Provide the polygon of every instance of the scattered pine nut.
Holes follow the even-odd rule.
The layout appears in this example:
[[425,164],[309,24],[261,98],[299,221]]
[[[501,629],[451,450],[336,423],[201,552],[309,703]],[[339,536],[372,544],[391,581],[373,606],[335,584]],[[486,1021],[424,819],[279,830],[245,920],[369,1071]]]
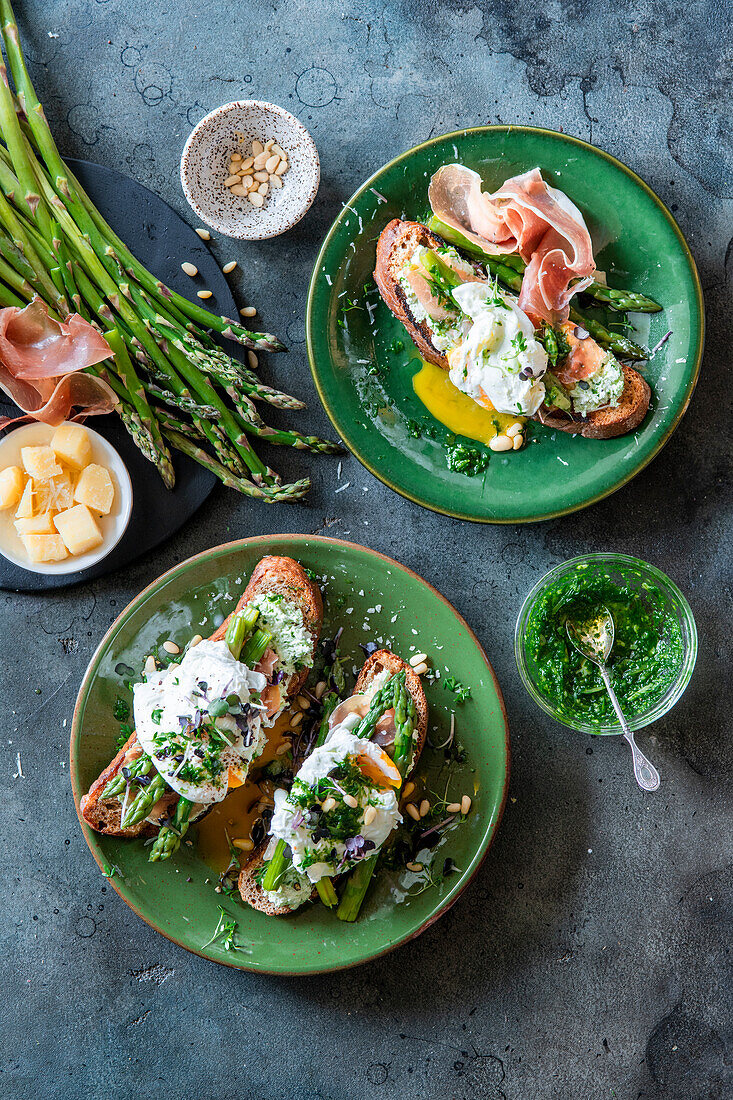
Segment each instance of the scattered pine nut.
[[303,719],[303,713],[299,712],[293,716],[290,722],[290,727],[295,728],[300,725]]
[[193,263],[187,262],[183,262],[181,265],[182,270],[191,277],[195,277],[198,273],[198,269]]
[[451,803],[446,806],[447,813],[459,813],[461,810],[461,803],[460,802],[456,803]]
[[254,159],[251,155],[243,160],[240,167],[243,172],[253,167]]
[[274,173],[276,168],[280,161],[280,157],[276,154],[268,159],[265,163],[265,168],[268,173]]
[[289,164],[287,159],[282,159],[280,163],[275,170],[275,174],[281,176],[288,170]]
[[369,826],[373,822],[376,817],[377,813],[377,809],[373,806],[369,806],[366,810],[364,816],[364,825]]
[[281,756],[286,754],[290,750],[291,746],[290,741],[285,741],[278,746],[275,751],[276,756]]
[[427,673],[428,669],[428,665],[423,662],[414,668],[415,675],[421,676]]
[[251,851],[254,845],[252,839],[242,838],[237,838],[232,840],[233,846],[242,851]]
[[510,450],[514,447],[512,441],[506,434],[499,434],[490,439],[489,444],[490,449],[495,452],[502,452]]
[[324,801],[322,805],[323,812],[329,812],[335,808],[337,804],[336,799],[329,795]]
[[426,816],[430,809],[430,803],[428,799],[423,799],[419,807],[419,813],[421,818]]
[[247,196],[249,201],[256,207],[260,208],[264,205],[265,197],[257,192],[251,191]]
[[196,634],[191,640],[189,644],[189,648],[192,648],[200,643],[203,639],[202,635]]
[[274,174],[269,176],[269,181],[270,185],[277,188],[277,189],[281,189],[283,185],[281,177]]
[[269,190],[269,186],[268,182],[262,182],[257,189],[259,194],[266,196]]
[[522,433],[523,429],[523,424],[517,421],[508,428],[505,433],[508,437],[513,438],[518,434]]
[[471,803],[472,801],[469,795],[464,795],[461,800],[461,814],[465,815],[468,814],[471,808]]
[[201,299],[207,299],[212,296],[212,292],[209,290],[204,290],[197,292],[197,296]]
[[521,449],[524,444],[523,434],[519,433],[513,437],[513,450],[517,450]]
[[241,178],[241,186],[245,189],[249,189],[252,185],[254,181],[252,175],[243,175]]
[[199,237],[203,240],[207,241],[211,239],[211,235],[209,231],[205,229],[201,228],[196,228],[195,231]]
[[418,873],[423,870],[423,866],[421,863],[411,862],[406,863],[406,869],[414,873]]
[[254,157],[254,167],[259,170],[263,168],[268,158],[266,153],[264,151]]
[[238,152],[234,152],[233,154],[232,152],[230,159],[231,161],[238,162],[242,160],[242,155]]
[[423,663],[427,663],[428,659],[428,655],[425,653],[418,653],[409,658],[409,663],[413,668]]
[[344,804],[350,808],[355,809],[358,807],[358,803],[357,799],[353,796],[349,794],[345,794],[343,797]]
[[252,306],[247,306],[240,309],[240,314],[244,317],[250,318],[255,316],[257,312],[256,308]]
[[409,797],[415,789],[415,782],[409,781],[404,787],[402,793],[402,797]]
[[252,153],[256,156],[262,153],[264,149],[264,147],[262,143],[256,140],[252,141]]
[[223,273],[228,274],[232,272],[237,266],[237,261],[230,261],[223,265],[222,269]]
[[420,821],[420,815],[418,807],[413,803],[409,803],[406,807],[406,812],[416,821]]
[[237,184],[232,186],[230,190],[232,194],[243,197],[247,194],[247,189],[244,184]]
[[224,186],[228,188],[240,182],[240,178],[239,174],[234,174],[228,176],[224,181]]
[[317,683],[314,692],[315,696],[319,701],[321,699],[326,689],[327,685],[325,681],[321,681]]
[[168,640],[163,643],[163,649],[167,652],[171,654],[180,654],[180,648],[175,642]]
[[258,358],[256,354],[252,349],[248,349],[247,357],[248,361],[248,364],[251,369],[258,369]]
[[144,671],[147,673],[155,672],[157,670],[157,666],[155,658],[153,655],[149,655],[146,659],[144,666]]
[[273,143],[271,147],[274,154],[276,154],[282,158],[286,158],[286,155],[281,147],[277,143]]
[[310,706],[310,701],[306,695],[300,695],[296,698],[296,702],[299,707],[304,710]]
[[268,173],[263,170],[259,170],[254,172],[254,179],[260,183],[268,181]]

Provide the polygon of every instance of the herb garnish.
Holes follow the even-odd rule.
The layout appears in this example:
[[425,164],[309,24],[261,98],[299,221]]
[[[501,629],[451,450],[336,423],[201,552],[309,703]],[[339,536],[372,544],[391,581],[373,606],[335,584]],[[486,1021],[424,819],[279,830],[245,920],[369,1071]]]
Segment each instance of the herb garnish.
[[471,698],[471,688],[462,684],[455,676],[449,676],[443,682],[444,688],[452,692],[456,695],[456,702],[462,703]]
[[220,917],[211,939],[204,944],[203,949],[212,944],[216,939],[221,939],[222,944],[227,951],[238,950],[248,950],[244,946],[236,943],[234,938],[238,930],[238,922],[228,914],[224,908],[219,906]]

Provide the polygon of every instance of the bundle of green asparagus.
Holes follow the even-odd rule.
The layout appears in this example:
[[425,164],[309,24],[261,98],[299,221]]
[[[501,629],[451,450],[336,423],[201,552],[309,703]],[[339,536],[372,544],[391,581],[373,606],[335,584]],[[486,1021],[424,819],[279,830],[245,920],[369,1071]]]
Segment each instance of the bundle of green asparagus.
[[[37,295],[45,302],[51,316],[60,321],[74,311],[103,331],[115,357],[88,369],[106,381],[120,400],[115,409],[141,452],[155,465],[168,488],[174,487],[174,473],[169,444],[217,475],[224,484],[267,502],[301,499],[310,485],[307,478],[286,485],[253,451],[249,435],[272,443],[320,453],[339,453],[339,445],[293,431],[272,429],[263,422],[254,402],[290,409],[304,408],[302,401],[262,384],[256,373],[225,352],[213,335],[223,336],[253,351],[282,351],[285,346],[272,334],[251,331],[231,319],[216,315],[170,290],[141,264],[103,218],[60,155],[28,73],[10,0],[0,0],[0,20],[7,67],[0,60],[0,307],[23,307]],[[16,90],[11,90],[8,67]]]

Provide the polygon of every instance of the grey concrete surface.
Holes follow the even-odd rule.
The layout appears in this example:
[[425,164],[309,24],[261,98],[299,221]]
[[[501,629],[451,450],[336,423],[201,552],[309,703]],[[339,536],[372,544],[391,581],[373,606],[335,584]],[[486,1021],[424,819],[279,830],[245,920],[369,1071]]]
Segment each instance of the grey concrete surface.
[[[594,141],[638,171],[672,208],[695,253],[705,289],[709,327],[705,363],[689,413],[667,448],[635,481],[613,497],[578,515],[531,527],[481,528],[435,516],[391,494],[350,458],[344,465],[355,490],[335,497],[335,464],[312,460],[313,493],[302,507],[261,508],[219,490],[179,537],[122,574],[44,598],[1,594],[0,886],[3,963],[0,1093],[9,1098],[190,1096],[196,1100],[556,1100],[720,1100],[733,1094],[730,1042],[730,594],[730,262],[731,210],[730,9],[714,1],[584,4],[566,0],[464,3],[291,0],[284,2],[34,0],[17,5],[34,78],[62,149],[127,171],[186,213],[178,181],[179,152],[193,123],[220,102],[254,95],[293,109],[315,136],[322,159],[322,186],[311,214],[284,239],[251,246],[216,245],[221,260],[240,260],[240,296],[259,305],[264,326],[285,335],[292,349],[266,372],[310,399],[309,425],[326,432],[305,360],[303,314],[308,275],[320,238],[352,190],[381,163],[423,138],[464,125],[498,121],[547,125]],[[476,883],[449,914],[414,944],[357,971],[307,980],[275,979],[231,972],[183,952],[133,917],[98,872],[77,827],[68,781],[67,733],[77,687],[97,640],[126,602],[161,571],[214,542],[269,531],[322,532],[350,537],[399,558],[438,586],[476,628],[496,668],[510,715],[514,760],[510,799],[497,840]],[[589,742],[545,719],[524,693],[515,671],[511,640],[515,611],[528,588],[551,564],[592,549],[624,550],[656,562],[684,588],[697,615],[701,644],[697,673],[682,703],[642,741],[664,775],[660,794],[644,797],[635,787],[622,744]],[[288,453],[280,464],[293,473],[307,463]],[[21,748],[24,778],[13,778]]]

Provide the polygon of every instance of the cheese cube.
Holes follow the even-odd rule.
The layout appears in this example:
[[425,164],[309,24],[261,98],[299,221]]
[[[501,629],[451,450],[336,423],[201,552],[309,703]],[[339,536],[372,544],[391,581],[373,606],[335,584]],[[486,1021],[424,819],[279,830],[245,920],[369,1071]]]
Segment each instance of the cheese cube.
[[62,511],[71,507],[74,502],[74,486],[69,474],[64,473],[44,481],[34,481],[35,507],[37,511]]
[[14,525],[20,537],[32,534],[41,533],[58,534],[53,522],[53,514],[50,512],[45,512],[36,516],[23,519],[16,520]]
[[83,503],[77,505],[57,515],[54,520],[55,526],[70,553],[75,554],[83,554],[103,543],[103,536],[93,515]]
[[29,479],[26,483],[21,499],[15,514],[16,519],[27,518],[33,516],[34,512],[34,492],[32,479]]
[[31,562],[47,562],[63,560],[68,556],[67,550],[62,537],[58,534],[32,533],[22,538]]
[[87,431],[82,425],[68,421],[57,428],[51,440],[51,448],[59,459],[76,470],[83,469],[91,460],[92,455],[91,442]]
[[21,498],[23,491],[25,478],[22,470],[17,466],[10,466],[0,471],[0,510],[8,508],[17,504]]
[[45,480],[60,474],[63,472],[51,447],[43,445],[44,446],[30,446],[21,448],[21,457],[23,465],[27,473],[36,480]]
[[108,514],[111,508],[114,497],[114,489],[109,472],[106,468],[92,462],[81,473],[74,492],[74,500],[102,514]]

